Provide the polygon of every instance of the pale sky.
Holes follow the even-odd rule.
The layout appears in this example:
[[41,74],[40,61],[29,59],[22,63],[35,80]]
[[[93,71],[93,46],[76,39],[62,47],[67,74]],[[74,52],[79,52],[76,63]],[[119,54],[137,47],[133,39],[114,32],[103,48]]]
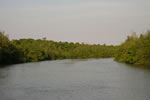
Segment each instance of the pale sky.
[[82,42],[92,44],[112,44],[116,45],[122,43],[126,38],[130,34],[135,31],[138,35],[143,32],[146,32],[150,27],[150,0],[0,0],[0,30],[8,34],[10,39],[30,38],[39,39],[45,37],[49,40],[59,41],[78,42]]

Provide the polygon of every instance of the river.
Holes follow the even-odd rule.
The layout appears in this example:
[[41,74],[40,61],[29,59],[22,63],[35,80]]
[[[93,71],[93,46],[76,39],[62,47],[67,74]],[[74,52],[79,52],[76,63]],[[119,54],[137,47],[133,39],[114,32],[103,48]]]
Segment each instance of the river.
[[141,69],[125,64],[113,61],[113,58],[107,59],[92,59],[84,60],[80,59],[76,60],[64,60],[46,61],[31,63],[19,64],[11,65],[0,68],[0,100],[150,100],[150,70],[146,69]]

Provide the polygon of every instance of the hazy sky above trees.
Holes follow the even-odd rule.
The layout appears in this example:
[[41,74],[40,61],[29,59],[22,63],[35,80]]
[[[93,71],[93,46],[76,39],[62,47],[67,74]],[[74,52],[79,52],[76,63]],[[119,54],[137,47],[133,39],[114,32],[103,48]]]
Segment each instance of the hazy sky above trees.
[[41,38],[45,37],[49,40],[59,41],[80,42],[102,44],[104,43],[109,44],[120,44],[127,38],[125,37],[135,31],[138,35],[143,32],[147,31],[150,27],[150,0],[0,0],[0,30],[4,32],[9,35],[10,39],[29,38]]

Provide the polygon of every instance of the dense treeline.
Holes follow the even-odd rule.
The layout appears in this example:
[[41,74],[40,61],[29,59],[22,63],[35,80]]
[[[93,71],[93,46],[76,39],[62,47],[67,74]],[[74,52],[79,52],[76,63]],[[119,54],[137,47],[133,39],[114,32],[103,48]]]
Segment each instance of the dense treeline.
[[21,52],[17,49],[19,48],[16,48],[12,42],[13,41],[9,41],[8,37],[6,35],[5,36],[3,32],[0,32],[0,64],[6,64],[15,63],[19,63],[21,59]]
[[109,45],[111,46],[101,45],[92,45],[81,43],[83,44],[77,43],[59,42],[55,42],[50,40],[46,40],[45,38],[41,40],[41,39],[36,40],[32,39],[27,39],[13,40],[9,40],[7,35],[6,35],[2,32],[0,32],[0,64],[9,64],[16,63],[29,62],[33,62],[45,60],[65,59],[78,59],[95,58],[99,58],[114,57],[115,55],[115,60],[128,63],[131,64],[150,64],[150,31],[149,31],[143,35],[142,33],[139,38],[136,34],[135,32],[132,36],[128,36],[127,40],[119,46],[115,46]]
[[41,40],[41,39],[36,40],[32,39],[26,39],[14,40],[10,41],[6,35],[5,36],[3,32],[0,32],[0,64],[9,64],[14,63],[29,62],[33,62],[45,60],[64,59],[76,59],[95,58],[100,58],[109,57],[113,57],[117,48],[116,46],[111,46],[113,45],[108,46],[104,45],[90,45],[82,43],[83,44],[78,43],[58,42],[56,42],[44,39]]
[[115,59],[118,61],[125,62],[131,64],[143,64],[147,65],[148,64],[149,66],[150,62],[150,31],[148,31],[148,32],[143,35],[142,33],[140,36],[141,37],[137,37],[135,33],[131,36],[128,36],[127,40],[122,44],[120,46],[116,54]]

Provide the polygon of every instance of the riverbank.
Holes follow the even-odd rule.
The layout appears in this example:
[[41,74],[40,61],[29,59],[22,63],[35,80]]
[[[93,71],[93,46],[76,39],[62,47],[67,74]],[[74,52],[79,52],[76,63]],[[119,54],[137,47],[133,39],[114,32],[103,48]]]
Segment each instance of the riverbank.
[[65,42],[56,42],[51,40],[41,39],[33,40],[35,39],[25,39],[13,40],[9,40],[9,39],[4,33],[0,32],[0,38],[1,36],[0,43],[0,64],[9,64],[18,63],[31,62],[35,62],[47,60],[67,59],[78,59],[97,58],[103,58],[114,57],[115,52],[117,48],[117,46],[110,45],[106,45],[94,44],[93,45],[81,43]]
[[118,61],[127,63],[137,65],[150,65],[150,31],[147,32],[147,33],[139,35],[141,36],[139,37],[134,34],[133,35],[128,37],[126,41],[120,45],[117,52],[115,56],[115,60]]
[[50,40],[46,40],[46,38],[34,40],[35,39],[27,39],[11,40],[2,32],[0,32],[0,64],[12,64],[30,62],[35,62],[47,60],[67,59],[80,59],[99,58],[109,58],[114,57],[116,61],[123,62],[130,64],[137,65],[150,65],[150,31],[146,32],[148,33],[142,34],[138,37],[135,32],[132,36],[128,36],[127,40],[119,46],[108,45],[102,44],[104,45],[96,44],[90,45],[90,44],[67,42],[57,42]]

